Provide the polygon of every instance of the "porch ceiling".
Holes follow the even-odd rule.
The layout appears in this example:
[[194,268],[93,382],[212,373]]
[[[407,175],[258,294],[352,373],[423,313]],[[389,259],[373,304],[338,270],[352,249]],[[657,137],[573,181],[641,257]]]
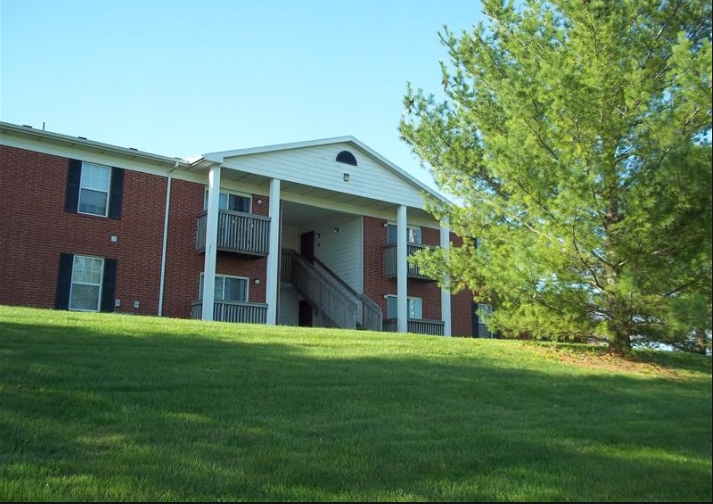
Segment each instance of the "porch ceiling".
[[[326,207],[324,217],[340,213],[352,213],[366,215],[373,213],[393,212],[395,220],[397,205],[393,202],[377,200],[334,191],[283,180],[280,185],[283,199],[288,200],[305,198],[304,203],[313,206],[317,205]],[[223,170],[222,178],[241,184],[263,187],[265,195],[269,194],[270,177],[233,170]],[[421,209],[409,208],[409,214],[421,218],[430,218],[429,214]],[[289,212],[285,211],[283,215],[283,221]],[[329,213],[326,208],[332,209]]]

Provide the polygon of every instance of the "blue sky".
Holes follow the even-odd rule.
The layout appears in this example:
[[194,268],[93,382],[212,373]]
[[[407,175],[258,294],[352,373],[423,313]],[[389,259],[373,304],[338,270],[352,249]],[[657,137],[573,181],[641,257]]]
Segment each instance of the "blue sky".
[[407,81],[429,92],[439,93],[441,80],[439,61],[448,57],[436,34],[446,25],[457,32],[469,28],[481,19],[481,2],[462,0],[260,0],[0,0],[0,120],[48,130],[178,158],[208,152],[347,135],[352,135],[426,183],[430,178],[397,131]]

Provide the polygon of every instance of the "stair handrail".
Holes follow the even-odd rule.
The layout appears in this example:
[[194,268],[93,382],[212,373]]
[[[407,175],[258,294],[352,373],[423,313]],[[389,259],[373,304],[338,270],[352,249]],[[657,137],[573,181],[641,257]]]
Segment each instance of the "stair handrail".
[[364,329],[376,331],[382,331],[383,325],[383,313],[381,307],[369,297],[362,293],[358,292],[348,284],[328,267],[325,263],[318,258],[314,257],[314,262],[351,294],[358,305],[357,317],[361,325]]
[[302,293],[306,298],[317,306],[325,316],[329,318],[339,327],[349,329],[355,329],[357,320],[357,308],[356,303],[342,292],[339,288],[334,285],[334,281],[316,268],[309,261],[294,250],[290,250],[289,255],[292,260],[291,281]]

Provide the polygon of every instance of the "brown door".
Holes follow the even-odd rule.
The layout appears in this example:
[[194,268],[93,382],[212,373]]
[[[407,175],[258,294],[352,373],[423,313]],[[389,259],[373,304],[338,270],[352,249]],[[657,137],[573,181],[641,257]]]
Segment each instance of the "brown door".
[[313,327],[313,310],[311,305],[304,300],[300,300],[299,302],[298,325],[301,327]]
[[315,231],[311,231],[301,235],[300,253],[304,257],[311,263],[315,262],[314,261],[315,235]]

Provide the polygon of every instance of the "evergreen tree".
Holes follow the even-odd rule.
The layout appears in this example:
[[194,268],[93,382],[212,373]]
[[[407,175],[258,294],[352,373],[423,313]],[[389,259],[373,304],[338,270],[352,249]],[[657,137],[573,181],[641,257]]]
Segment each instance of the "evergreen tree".
[[450,275],[451,288],[472,290],[476,301],[495,305],[490,327],[508,336],[606,339],[611,350],[626,355],[637,338],[678,343],[710,329],[712,240],[711,74],[711,4],[709,0],[529,0],[515,2],[483,0],[486,22],[458,35],[445,28],[440,35],[451,61],[441,64],[445,96],[442,100],[408,86],[400,132],[431,172],[441,188],[459,201],[457,206],[431,202],[430,210],[439,218],[448,217],[453,232],[474,238],[446,254],[440,250],[421,255],[416,261],[432,275]]

